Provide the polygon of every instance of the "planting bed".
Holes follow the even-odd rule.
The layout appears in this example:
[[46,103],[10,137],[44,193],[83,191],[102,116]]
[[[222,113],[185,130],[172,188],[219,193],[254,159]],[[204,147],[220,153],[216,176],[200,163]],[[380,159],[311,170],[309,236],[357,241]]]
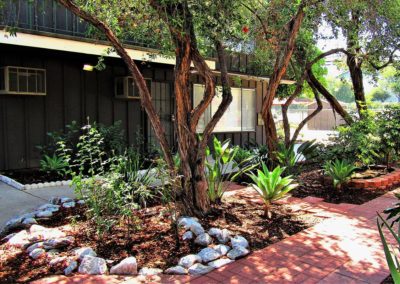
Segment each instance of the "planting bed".
[[326,202],[339,203],[362,204],[382,195],[393,188],[395,186],[400,183],[400,171],[397,169],[385,175],[383,175],[370,179],[367,178],[363,179],[352,179],[349,184],[340,190],[333,189],[332,181],[327,181],[321,169],[313,169],[299,175],[297,179],[300,186],[291,192],[293,196],[301,198],[309,196],[313,196],[323,198]]
[[3,175],[13,179],[18,182],[22,184],[33,184],[49,182],[53,182],[63,180],[68,180],[72,177],[65,176],[63,177],[41,171],[38,169],[24,169],[22,170],[4,171],[0,172]]
[[[127,224],[121,224],[115,228],[108,234],[97,236],[95,226],[87,220],[84,213],[86,209],[84,205],[78,205],[74,208],[63,208],[47,220],[39,220],[39,225],[47,227],[57,227],[74,237],[74,242],[61,250],[58,256],[68,256],[73,248],[87,246],[92,248],[101,257],[107,260],[109,265],[114,265],[128,256],[136,256],[139,268],[151,267],[164,269],[176,265],[181,257],[191,253],[198,253],[202,247],[188,240],[182,241],[183,228],[179,233],[180,240],[178,244],[170,224],[166,208],[159,205],[150,208],[137,211],[137,220],[130,228],[129,233]],[[227,228],[233,233],[245,237],[249,243],[250,250],[256,250],[267,246],[316,224],[322,219],[302,211],[292,212],[289,206],[274,206],[272,220],[266,220],[260,204],[233,195],[226,198],[221,206],[207,217],[199,220],[206,230],[212,227]],[[34,260],[21,248],[9,247],[3,240],[0,246],[0,283],[27,282],[54,274],[63,274],[63,267],[52,266],[48,265],[48,260],[41,258]]]

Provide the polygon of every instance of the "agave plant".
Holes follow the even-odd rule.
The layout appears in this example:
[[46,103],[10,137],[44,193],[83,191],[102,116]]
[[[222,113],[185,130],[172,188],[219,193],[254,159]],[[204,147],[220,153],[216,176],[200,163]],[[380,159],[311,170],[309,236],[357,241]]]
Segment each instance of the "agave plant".
[[324,168],[325,173],[333,179],[333,185],[335,189],[341,189],[343,185],[344,184],[350,180],[352,174],[357,168],[351,163],[345,160],[340,160],[336,159],[335,161],[329,161],[325,163]]
[[284,172],[285,168],[281,168],[280,166],[276,167],[272,172],[268,170],[267,166],[262,162],[262,170],[257,170],[257,175],[253,174],[249,174],[249,176],[253,181],[252,186],[261,197],[264,203],[264,210],[267,217],[271,218],[270,206],[273,202],[282,198],[289,192],[298,186],[290,176],[282,177],[282,173]]
[[68,164],[63,158],[55,155],[52,156],[44,155],[42,160],[40,162],[40,166],[42,171],[49,173],[53,173],[59,175],[59,176],[63,176],[65,175],[67,170]]

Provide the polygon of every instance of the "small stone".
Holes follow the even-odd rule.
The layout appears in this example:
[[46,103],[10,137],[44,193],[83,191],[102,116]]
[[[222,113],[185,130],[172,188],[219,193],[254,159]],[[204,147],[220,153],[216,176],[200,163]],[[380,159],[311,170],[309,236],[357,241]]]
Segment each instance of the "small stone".
[[75,202],[73,201],[69,202],[62,203],[64,204],[62,206],[65,208],[71,208],[75,207]]
[[55,204],[50,203],[46,203],[48,204],[45,204],[39,207],[38,210],[45,210],[53,212],[59,211],[58,210],[60,206]]
[[85,200],[79,200],[78,199],[77,204],[82,205],[86,204],[85,203]]
[[29,254],[30,253],[34,250],[38,248],[43,248],[43,242],[37,242],[39,243],[35,243],[29,246],[26,250]]
[[88,247],[83,247],[75,250],[75,255],[79,258],[77,259],[82,260],[86,255],[96,257],[97,255],[95,251],[92,248]]
[[203,246],[207,246],[212,243],[212,239],[209,234],[205,233],[202,234],[198,236],[197,237],[194,242],[199,245]]
[[213,237],[218,238],[220,235],[221,237],[222,231],[222,230],[218,228],[211,228],[208,230],[208,234]]
[[190,229],[190,226],[194,223],[198,223],[198,219],[193,217],[181,217],[178,221],[178,225],[185,228],[186,230]]
[[78,269],[78,272],[82,274],[99,275],[106,274],[108,269],[107,270],[107,265],[105,260],[102,258],[90,256],[89,257],[88,255],[83,258],[81,263]]
[[55,266],[65,261],[67,258],[66,256],[62,256],[60,257],[56,257],[52,259],[49,263],[50,266]]
[[206,232],[205,231],[201,224],[196,222],[197,223],[192,223],[190,226],[190,230],[197,236],[202,234]]
[[221,257],[221,254],[214,250],[215,249],[209,248],[208,247],[203,249],[198,253],[198,255],[201,259],[203,263],[206,263],[212,261]]
[[52,239],[45,241],[43,244],[44,249],[49,250],[49,249],[53,249],[65,247],[72,244],[74,241],[74,237],[69,236],[69,237],[60,238]]
[[213,249],[223,256],[227,254],[231,248],[229,246],[221,244],[214,246]]
[[185,256],[180,259],[178,263],[179,266],[184,266],[182,267],[188,268],[194,265],[195,263],[200,262],[202,261],[201,257],[197,255],[193,254],[191,254],[186,256]]
[[231,232],[230,231],[226,229],[222,229],[221,234],[222,235],[217,236],[218,241],[223,244],[227,243],[230,239],[231,235]]
[[66,275],[70,275],[78,266],[78,265],[77,261],[73,260],[72,260],[64,270],[64,274]]
[[71,202],[74,200],[68,197],[63,197],[60,199],[60,203],[66,203]]
[[118,264],[114,266],[110,269],[110,273],[112,274],[123,275],[136,275],[137,273],[137,262],[135,257],[128,257],[123,260]]
[[31,212],[29,213],[23,214],[21,217],[22,220],[32,218],[36,217],[35,216],[35,212]]
[[236,236],[233,238],[231,238],[231,244],[233,248],[238,247],[248,248],[249,247],[249,243],[248,242],[244,237],[240,236]]
[[17,228],[21,226],[22,218],[18,217],[19,218],[14,218],[10,220],[5,224],[4,231],[8,231],[12,229]]
[[19,247],[23,247],[30,244],[31,243],[28,239],[28,235],[29,236],[26,230],[23,230],[17,233],[8,240],[7,244],[12,246]]
[[235,260],[239,258],[247,255],[248,253],[249,255],[249,250],[246,249],[246,248],[239,246],[234,248],[228,252],[227,257],[233,260]]
[[196,263],[188,269],[189,274],[194,275],[200,275],[208,273],[214,269],[213,267],[208,266],[198,263]]
[[162,269],[154,268],[142,267],[144,268],[140,269],[139,273],[138,273],[139,275],[148,276],[157,275],[162,273],[163,272]]
[[45,218],[50,217],[54,214],[50,211],[46,210],[42,211],[40,211],[36,213],[36,217],[39,218]]
[[190,231],[188,231],[184,233],[182,237],[183,240],[190,240],[194,238],[192,237],[194,237],[192,232]]
[[230,263],[234,262],[234,260],[228,258],[224,258],[222,259],[218,259],[214,261],[208,263],[209,266],[214,268],[215,269],[219,268]]
[[169,274],[186,275],[188,273],[186,269],[183,267],[178,265],[178,266],[171,267],[165,270],[164,272],[165,274]]
[[36,219],[32,218],[26,218],[22,223],[22,224],[27,225],[37,224],[37,223]]
[[39,257],[44,256],[46,252],[45,251],[45,250],[41,248],[37,248],[35,249],[29,253],[29,256],[34,259],[38,259]]

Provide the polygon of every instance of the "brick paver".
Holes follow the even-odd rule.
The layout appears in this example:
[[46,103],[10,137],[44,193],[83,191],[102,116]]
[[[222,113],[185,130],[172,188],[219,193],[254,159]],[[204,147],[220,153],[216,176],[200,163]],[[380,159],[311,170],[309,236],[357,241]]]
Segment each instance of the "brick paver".
[[[185,276],[157,276],[144,278],[136,277],[119,278],[111,276],[89,276],[77,275],[69,278],[62,276],[49,278],[33,282],[37,284],[61,282],[65,284],[72,283],[122,283],[126,284],[141,283],[282,283],[381,283],[389,274],[376,225],[376,212],[380,212],[397,201],[393,191],[362,205],[342,204],[332,204],[324,202],[320,199],[308,197],[304,199],[290,198],[279,202],[292,206],[294,210],[305,210],[328,219],[312,227],[266,248],[254,252],[245,258],[213,271],[207,275],[195,277]],[[236,188],[226,194],[237,194],[252,201],[257,199],[252,190]]]

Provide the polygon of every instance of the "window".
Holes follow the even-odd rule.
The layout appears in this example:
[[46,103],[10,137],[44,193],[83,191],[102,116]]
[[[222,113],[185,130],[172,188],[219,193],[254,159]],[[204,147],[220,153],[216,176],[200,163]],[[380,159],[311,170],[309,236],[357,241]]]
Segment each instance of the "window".
[[8,66],[0,68],[0,94],[28,95],[46,95],[46,70],[42,69],[31,68],[17,67]]
[[[115,78],[115,96],[116,98],[125,99],[140,99],[139,92],[138,87],[137,89],[136,83],[135,85],[132,77],[125,76],[127,77],[119,77]],[[149,87],[151,83],[151,80],[146,78],[146,82]]]
[[[232,96],[233,98],[231,103],[215,127],[213,132],[232,132],[251,131],[255,131],[256,121],[256,93],[254,89],[231,88]],[[222,100],[222,93],[221,88],[216,88],[216,95],[213,100],[200,119],[197,129],[197,132],[202,132],[206,125],[217,110]],[[199,104],[204,95],[204,85],[194,84],[193,89],[193,102],[195,106]]]

